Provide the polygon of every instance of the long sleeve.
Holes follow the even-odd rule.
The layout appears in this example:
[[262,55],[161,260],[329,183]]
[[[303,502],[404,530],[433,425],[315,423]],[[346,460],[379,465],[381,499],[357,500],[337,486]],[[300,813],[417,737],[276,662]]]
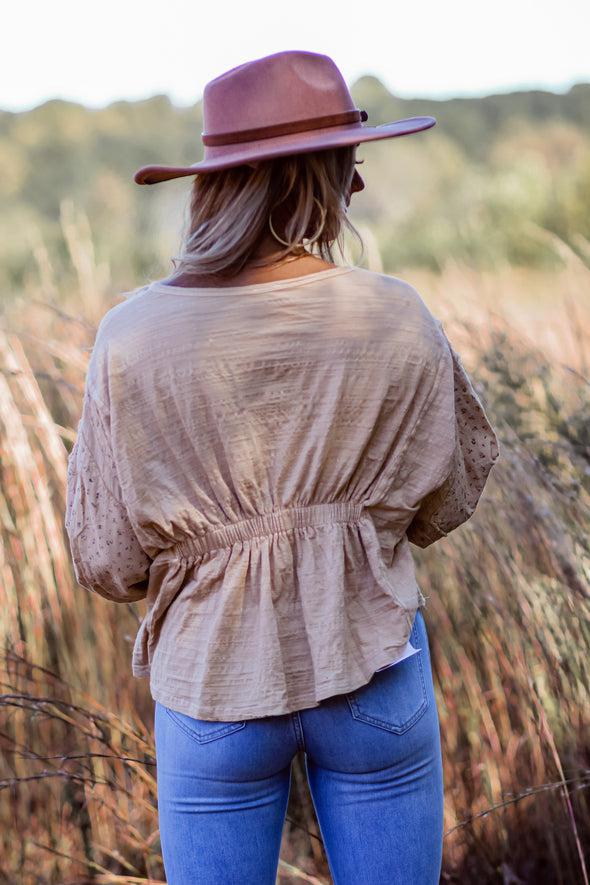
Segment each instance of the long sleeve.
[[108,434],[99,417],[98,410],[87,394],[77,441],[68,461],[66,528],[69,536],[73,562],[78,580],[81,585],[112,601],[124,603],[140,599],[146,596],[148,574],[151,560],[142,548],[133,529],[116,474],[113,455]]
[[474,512],[492,467],[498,457],[498,445],[496,437],[469,379],[462,366],[458,357],[449,344],[453,366],[454,406],[454,446],[447,476],[443,484],[424,498],[407,531],[408,539],[417,546],[426,547],[446,535],[469,519]]

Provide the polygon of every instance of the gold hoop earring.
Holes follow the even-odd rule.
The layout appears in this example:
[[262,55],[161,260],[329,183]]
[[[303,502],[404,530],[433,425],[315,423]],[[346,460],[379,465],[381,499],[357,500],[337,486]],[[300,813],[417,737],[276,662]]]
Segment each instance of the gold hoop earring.
[[[319,208],[321,216],[321,220],[317,231],[312,238],[304,238],[300,244],[306,247],[313,245],[320,237],[324,229],[327,213],[317,197],[312,198]],[[279,236],[274,228],[272,221],[272,210],[269,216],[268,223],[270,231],[275,240],[286,247],[293,249],[299,244],[286,241]]]
[[272,220],[272,210],[269,215],[268,222],[269,228],[272,235],[279,243],[291,249],[298,244],[291,243],[281,238],[276,232],[273,225]]
[[321,215],[321,219],[320,224],[317,231],[312,238],[304,239],[303,242],[305,246],[310,246],[314,244],[320,237],[324,229],[327,213],[325,209],[320,202],[318,198],[314,197],[314,203],[316,203],[319,209]]

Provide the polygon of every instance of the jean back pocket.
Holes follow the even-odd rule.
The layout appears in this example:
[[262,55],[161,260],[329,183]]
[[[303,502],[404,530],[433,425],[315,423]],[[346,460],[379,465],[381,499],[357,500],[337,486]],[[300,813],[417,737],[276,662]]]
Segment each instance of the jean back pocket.
[[245,728],[245,721],[228,722],[226,721],[213,721],[199,720],[173,710],[166,708],[166,712],[170,719],[188,736],[200,744],[211,742],[222,738]]
[[400,662],[374,675],[371,681],[365,686],[347,695],[347,700],[354,719],[397,734],[404,734],[424,715],[429,705],[429,698],[423,666],[424,649]]

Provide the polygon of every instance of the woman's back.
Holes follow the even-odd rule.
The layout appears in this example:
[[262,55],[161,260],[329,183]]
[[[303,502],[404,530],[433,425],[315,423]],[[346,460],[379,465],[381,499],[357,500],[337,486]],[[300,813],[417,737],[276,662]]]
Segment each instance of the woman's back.
[[[148,610],[135,646],[134,669],[137,675],[150,675],[154,697],[198,718],[249,718],[298,710],[366,683],[374,671],[396,659],[405,647],[420,598],[405,534],[423,497],[448,479],[457,447],[452,357],[446,339],[413,289],[401,281],[352,268],[337,268],[300,278],[251,286],[195,289],[153,284],[110,312],[100,327],[87,384],[86,437],[96,428],[97,440],[87,440],[103,477],[116,451],[118,484],[106,498],[105,524],[114,525],[113,500],[122,500],[134,534],[151,557]],[[489,464],[492,435],[480,415],[481,442]],[[465,518],[461,502],[450,518],[456,524]],[[125,546],[128,540],[121,523],[115,543]],[[72,464],[72,472],[88,475],[85,463]],[[111,560],[112,545],[103,554]]]
[[[150,547],[182,540],[182,534],[201,534],[214,526],[297,505],[350,499],[365,504],[383,478],[383,470],[406,445],[404,433],[414,428],[425,402],[448,367],[443,336],[412,289],[399,281],[350,268],[340,268],[297,280],[234,288],[185,289],[154,284],[111,312],[97,337],[94,373],[90,377],[89,395],[100,401],[108,377],[110,427],[117,454],[118,472],[134,523]],[[173,513],[185,492],[190,488],[190,522],[173,528]],[[175,493],[171,498],[162,497],[167,488]]]
[[365,186],[356,169],[355,149],[361,143],[420,132],[435,124],[430,116],[367,127],[333,61],[310,52],[285,52],[239,66],[208,84],[203,98],[204,159],[190,166],[148,166],[135,175],[141,185],[194,175],[187,232],[171,279],[147,287],[109,313],[100,326],[88,373],[84,410],[69,469],[67,526],[80,583],[117,602],[147,600],[134,651],[134,674],[149,677],[155,701],[160,832],[169,883],[274,883],[289,790],[290,763],[296,751],[305,750],[309,780],[335,883],[434,885],[439,876],[442,838],[442,775],[436,705],[410,542],[427,546],[470,518],[497,454],[497,442],[468,379],[439,326],[411,287],[395,279],[334,264],[334,249],[342,243],[351,196]]

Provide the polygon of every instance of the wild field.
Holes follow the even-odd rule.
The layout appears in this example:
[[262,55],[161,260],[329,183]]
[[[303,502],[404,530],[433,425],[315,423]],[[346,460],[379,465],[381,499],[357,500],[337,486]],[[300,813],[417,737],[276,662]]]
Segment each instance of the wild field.
[[[485,275],[453,263],[436,274],[420,270],[404,273],[443,322],[472,377],[501,438],[501,457],[474,519],[447,539],[416,555],[431,641],[445,762],[446,814],[443,882],[464,885],[588,885],[590,857],[590,483],[590,272],[583,260],[563,246],[560,269],[544,273],[507,267]],[[63,527],[66,462],[76,431],[89,352],[98,320],[112,302],[103,293],[83,239],[70,236],[70,259],[79,279],[69,292],[52,280],[47,255],[38,251],[41,285],[31,283],[20,302],[5,310],[0,327],[0,564],[2,588],[0,690],[0,883],[27,885],[125,885],[164,882],[159,848],[151,703],[146,684],[130,677],[130,653],[142,606],[114,606],[76,586]],[[296,765],[278,883],[330,882],[301,767]]]

